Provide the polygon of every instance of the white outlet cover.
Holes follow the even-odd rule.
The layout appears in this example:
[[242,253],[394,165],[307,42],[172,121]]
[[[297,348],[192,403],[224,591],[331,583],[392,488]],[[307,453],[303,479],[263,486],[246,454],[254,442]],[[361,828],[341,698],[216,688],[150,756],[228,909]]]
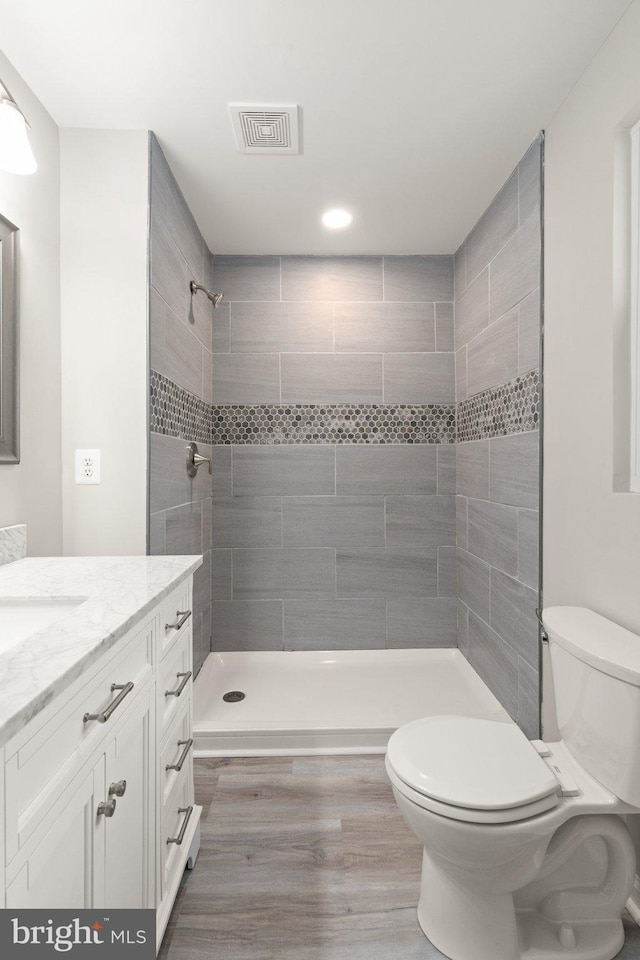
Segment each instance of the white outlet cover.
[[77,449],[75,452],[75,483],[85,485],[94,485],[101,483],[100,456],[100,449]]

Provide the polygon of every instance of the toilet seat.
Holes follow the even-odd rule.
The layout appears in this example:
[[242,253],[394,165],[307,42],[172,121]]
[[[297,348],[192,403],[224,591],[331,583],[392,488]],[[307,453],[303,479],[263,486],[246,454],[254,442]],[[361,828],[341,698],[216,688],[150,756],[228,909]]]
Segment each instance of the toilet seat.
[[526,819],[554,808],[559,802],[560,785],[558,778],[515,724],[458,716],[433,716],[419,719],[401,727],[390,738],[387,750],[387,770],[395,787],[416,804],[448,818],[479,823],[505,823]]
[[456,820],[476,824],[501,824],[514,823],[532,818],[549,811],[557,806],[559,799],[557,795],[553,794],[541,800],[515,808],[495,810],[481,810],[445,804],[430,798],[412,788],[397,775],[386,757],[386,771],[390,781],[396,790],[417,806],[450,820]]

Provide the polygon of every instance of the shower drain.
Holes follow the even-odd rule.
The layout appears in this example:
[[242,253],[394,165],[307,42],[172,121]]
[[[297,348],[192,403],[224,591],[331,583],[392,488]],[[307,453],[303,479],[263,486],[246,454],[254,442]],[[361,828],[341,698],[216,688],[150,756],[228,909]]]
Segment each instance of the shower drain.
[[240,691],[230,691],[223,695],[223,700],[226,702],[233,703],[241,701],[245,698],[245,694]]

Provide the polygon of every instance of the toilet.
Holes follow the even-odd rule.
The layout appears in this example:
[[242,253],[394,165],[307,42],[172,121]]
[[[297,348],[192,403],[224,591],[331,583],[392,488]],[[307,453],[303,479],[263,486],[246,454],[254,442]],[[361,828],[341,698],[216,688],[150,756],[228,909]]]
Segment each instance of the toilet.
[[399,809],[424,847],[418,921],[429,940],[451,960],[610,960],[625,941],[621,916],[635,880],[635,849],[622,815],[640,813],[640,637],[585,608],[551,607],[544,612],[560,740],[556,742],[529,741],[515,724],[463,716],[430,716],[403,725],[389,739],[385,765]]

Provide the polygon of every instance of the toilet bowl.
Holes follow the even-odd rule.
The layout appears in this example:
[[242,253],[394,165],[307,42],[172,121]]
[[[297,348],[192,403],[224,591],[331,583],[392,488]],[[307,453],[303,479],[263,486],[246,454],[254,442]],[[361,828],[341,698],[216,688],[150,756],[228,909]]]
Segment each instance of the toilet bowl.
[[[528,740],[515,724],[457,716],[426,717],[399,728],[389,740],[385,765],[400,811],[424,847],[418,918],[423,931],[438,949],[453,960],[610,960],[625,942],[621,916],[635,877],[635,849],[622,815],[640,812],[634,769],[618,770],[623,755],[626,769],[638,766],[636,733],[640,728],[640,638],[633,636],[633,647],[614,631],[618,645],[604,645],[617,658],[612,672],[598,652],[596,670],[590,648],[580,661],[581,669],[568,670],[567,645],[561,646],[556,693],[562,740],[549,744]],[[572,660],[578,656],[577,636],[592,636],[616,626],[588,611],[579,611],[575,633],[571,617],[552,615],[551,626],[571,624]],[[609,751],[594,731],[614,728],[603,722],[598,729],[593,710],[615,710],[629,733],[619,732]],[[577,697],[576,682],[583,687]],[[571,703],[565,714],[560,707]]]

